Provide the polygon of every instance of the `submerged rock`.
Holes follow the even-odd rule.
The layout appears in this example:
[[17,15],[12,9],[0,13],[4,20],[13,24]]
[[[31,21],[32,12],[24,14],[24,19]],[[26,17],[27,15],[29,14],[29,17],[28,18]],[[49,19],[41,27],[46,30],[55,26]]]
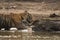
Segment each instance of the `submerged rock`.
[[60,23],[55,23],[55,21],[51,22],[53,21],[42,21],[44,22],[38,21],[36,21],[32,24],[36,27],[31,28],[35,31],[60,31]]

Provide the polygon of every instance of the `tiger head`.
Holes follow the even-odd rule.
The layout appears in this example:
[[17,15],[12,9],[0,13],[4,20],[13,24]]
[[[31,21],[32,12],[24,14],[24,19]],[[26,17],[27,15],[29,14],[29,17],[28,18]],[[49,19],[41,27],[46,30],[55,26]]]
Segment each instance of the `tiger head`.
[[21,22],[25,24],[28,24],[32,22],[32,15],[30,13],[26,12],[22,13],[18,13],[20,14],[15,13],[11,13],[10,15],[11,17],[14,21],[14,22],[18,23]]

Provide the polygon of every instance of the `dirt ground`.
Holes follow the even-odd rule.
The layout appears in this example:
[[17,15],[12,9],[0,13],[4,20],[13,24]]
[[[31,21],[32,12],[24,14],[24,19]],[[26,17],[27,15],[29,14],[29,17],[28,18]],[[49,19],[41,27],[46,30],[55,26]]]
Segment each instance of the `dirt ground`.
[[[21,13],[25,11],[26,9],[29,13],[34,14],[41,14],[46,15],[47,14],[48,15],[53,13],[60,14],[60,10],[59,5],[58,3],[47,3],[43,2],[39,3],[35,2],[9,2],[11,3],[7,2],[2,3],[4,2],[0,3],[0,13],[7,14],[12,13],[10,12],[17,13]],[[57,6],[57,4],[58,4],[58,5]]]

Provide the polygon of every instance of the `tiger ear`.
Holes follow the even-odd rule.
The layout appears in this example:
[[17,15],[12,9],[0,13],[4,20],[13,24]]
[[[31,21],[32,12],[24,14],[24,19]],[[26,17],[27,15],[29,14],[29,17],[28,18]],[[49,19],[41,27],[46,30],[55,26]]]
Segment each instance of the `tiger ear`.
[[26,12],[27,12],[27,10],[23,11]]
[[26,9],[24,13],[27,14],[28,14],[28,11]]

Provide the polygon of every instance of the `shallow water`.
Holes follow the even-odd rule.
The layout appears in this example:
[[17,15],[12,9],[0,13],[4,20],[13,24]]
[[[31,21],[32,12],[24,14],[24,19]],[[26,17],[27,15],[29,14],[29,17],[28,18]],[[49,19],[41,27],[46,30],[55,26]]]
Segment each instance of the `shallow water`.
[[18,31],[0,31],[0,40],[60,40],[60,33],[55,32],[51,33],[53,32],[33,32],[31,33]]

